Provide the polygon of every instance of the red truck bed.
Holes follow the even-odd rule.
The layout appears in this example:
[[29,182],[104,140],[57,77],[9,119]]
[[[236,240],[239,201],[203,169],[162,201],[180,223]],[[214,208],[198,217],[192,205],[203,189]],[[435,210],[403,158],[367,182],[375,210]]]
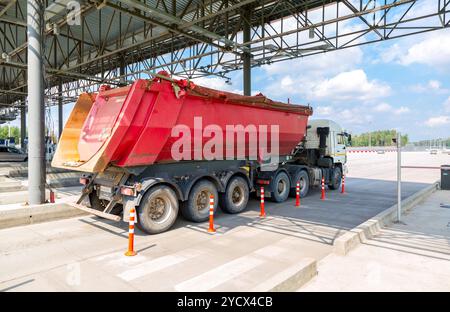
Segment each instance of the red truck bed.
[[[203,128],[212,125],[223,128],[223,155],[236,155],[237,136],[245,131],[236,127],[234,144],[226,144],[226,127],[240,125],[256,131],[256,135],[260,135],[260,130],[267,126],[267,147],[271,148],[271,126],[279,126],[279,155],[288,155],[304,137],[308,118],[312,113],[312,109],[306,106],[286,104],[270,100],[261,95],[253,96],[243,96],[198,86],[185,80],[177,80],[157,78],[150,80],[137,80],[130,86],[112,89],[105,87],[96,94],[82,94],[76,104],[66,124],[51,166],[89,172],[101,172],[110,164],[121,167],[141,166],[161,162],[171,162],[175,161],[171,152],[174,143],[180,138],[181,134],[173,136],[172,129],[177,126],[189,131],[191,141],[200,140],[201,144],[191,144],[190,149],[191,160],[202,156],[201,149],[211,138],[195,131],[193,120],[200,121]],[[243,157],[248,157],[256,152],[254,146],[246,145]],[[250,136],[247,132],[246,139]]]

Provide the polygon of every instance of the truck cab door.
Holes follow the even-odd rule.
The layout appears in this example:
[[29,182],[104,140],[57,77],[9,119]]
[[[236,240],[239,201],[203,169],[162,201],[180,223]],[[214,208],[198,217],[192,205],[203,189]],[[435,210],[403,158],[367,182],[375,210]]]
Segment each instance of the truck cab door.
[[341,133],[334,133],[335,137],[335,142],[334,161],[336,163],[340,163],[345,164],[346,162],[346,149],[345,138],[343,134]]

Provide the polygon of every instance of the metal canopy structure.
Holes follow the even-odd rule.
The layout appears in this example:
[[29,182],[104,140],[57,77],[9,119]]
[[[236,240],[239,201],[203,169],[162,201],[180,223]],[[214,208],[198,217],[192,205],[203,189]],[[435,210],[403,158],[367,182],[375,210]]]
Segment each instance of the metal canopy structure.
[[[119,85],[140,77],[144,71],[165,70],[172,74],[192,78],[211,75],[223,77],[230,71],[243,69],[245,60],[249,60],[251,67],[350,47],[448,27],[449,0],[345,0],[341,1],[321,0],[246,0],[242,1],[224,0],[78,0],[56,0],[52,1],[41,1],[44,10],[43,49],[46,93],[49,104],[56,104],[59,96],[57,85],[64,83],[64,102],[73,101],[77,93],[91,87],[96,90],[98,83]],[[2,1],[0,3],[0,22],[1,78],[0,99],[1,107],[24,104],[27,94],[26,70],[27,66],[26,0]],[[243,35],[247,29],[247,38]]]
[[[24,128],[25,111],[28,105],[27,97],[34,81],[27,73],[42,69],[45,106],[59,105],[59,128],[62,128],[62,107],[64,103],[73,102],[81,91],[96,91],[100,84],[124,85],[138,78],[148,78],[147,73],[162,70],[181,77],[194,78],[213,75],[226,79],[230,71],[243,70],[245,95],[251,92],[251,68],[272,63],[445,28],[450,26],[449,12],[450,0],[213,0],[0,0],[0,124],[21,114]],[[27,30],[30,26],[26,13],[31,4],[35,5],[32,9],[39,28],[41,69],[30,68],[30,62]],[[39,118],[35,121],[30,118],[30,122],[45,122]]]

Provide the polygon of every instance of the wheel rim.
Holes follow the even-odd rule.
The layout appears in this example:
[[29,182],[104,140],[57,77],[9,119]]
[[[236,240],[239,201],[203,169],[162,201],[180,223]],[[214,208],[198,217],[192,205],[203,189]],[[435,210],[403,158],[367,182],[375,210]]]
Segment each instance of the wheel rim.
[[285,181],[282,179],[281,178],[278,182],[277,187],[278,194],[280,194],[280,195],[284,193],[286,189],[286,181]]
[[151,220],[159,223],[163,222],[168,218],[170,209],[171,207],[171,203],[168,197],[164,195],[161,195],[154,198],[150,201],[150,204],[148,214]]
[[209,208],[209,203],[210,195],[211,193],[207,190],[204,190],[200,191],[196,198],[196,207],[199,212]]
[[239,186],[235,186],[232,191],[231,196],[231,198],[233,205],[237,206],[241,205],[244,200],[244,190]]

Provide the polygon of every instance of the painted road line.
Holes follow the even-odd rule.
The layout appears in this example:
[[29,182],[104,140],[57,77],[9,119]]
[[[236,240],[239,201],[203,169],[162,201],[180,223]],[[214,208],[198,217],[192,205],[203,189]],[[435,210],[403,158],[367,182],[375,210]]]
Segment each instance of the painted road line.
[[117,275],[120,278],[126,281],[131,281],[136,279],[166,268],[183,262],[189,259],[189,257],[178,255],[169,255],[167,256],[163,256],[136,266],[132,269],[127,270]]
[[264,262],[263,260],[250,256],[244,256],[222,265],[195,277],[178,284],[174,287],[176,291],[184,292],[189,291],[193,291],[198,292],[207,291],[242,274],[256,267]]
[[193,278],[185,281],[175,286],[175,290],[180,291],[207,291],[240,275],[252,269],[265,262],[265,259],[260,258],[272,259],[276,259],[284,252],[288,251],[287,249],[277,246],[270,245],[256,250],[249,255],[244,256],[222,265]]

